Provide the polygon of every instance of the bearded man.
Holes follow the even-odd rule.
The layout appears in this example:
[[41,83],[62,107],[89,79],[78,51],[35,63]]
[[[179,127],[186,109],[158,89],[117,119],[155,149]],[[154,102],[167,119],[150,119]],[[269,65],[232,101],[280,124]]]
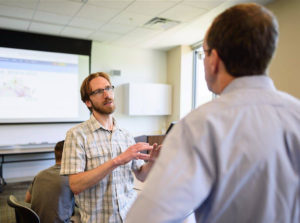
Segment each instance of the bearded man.
[[[69,181],[70,187],[75,195],[75,200],[80,212],[82,223],[118,223],[123,222],[130,207],[136,196],[136,192],[133,189],[133,172],[138,180],[144,181],[155,160],[159,153],[159,148],[155,143],[152,147],[147,143],[139,143],[135,144],[133,137],[126,131],[118,126],[115,119],[112,115],[115,109],[114,98],[114,86],[111,85],[110,79],[108,74],[102,72],[98,72],[89,75],[83,82],[81,86],[81,99],[86,105],[91,113],[90,119],[74,127],[67,132],[63,154],[61,168],[61,175],[69,175]],[[140,152],[149,150],[151,154],[140,153]],[[144,159],[149,161],[145,164]]]

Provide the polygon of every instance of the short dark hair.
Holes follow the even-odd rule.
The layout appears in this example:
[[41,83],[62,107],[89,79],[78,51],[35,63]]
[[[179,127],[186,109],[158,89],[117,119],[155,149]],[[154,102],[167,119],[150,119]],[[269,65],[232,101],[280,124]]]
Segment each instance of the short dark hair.
[[55,154],[55,158],[56,162],[61,161],[63,150],[64,144],[64,140],[61,141],[59,141],[55,146],[55,150],[54,148]]
[[228,9],[215,18],[207,34],[206,41],[209,49],[215,49],[222,60],[228,73],[235,77],[264,74],[273,55],[276,48],[278,36],[278,24],[274,15],[264,7],[254,3],[250,3],[248,4],[239,4]]

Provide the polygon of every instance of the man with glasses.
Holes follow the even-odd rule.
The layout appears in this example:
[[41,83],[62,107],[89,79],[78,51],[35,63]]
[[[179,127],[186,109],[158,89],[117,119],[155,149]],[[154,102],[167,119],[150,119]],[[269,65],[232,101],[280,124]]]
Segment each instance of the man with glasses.
[[204,51],[205,55],[204,64],[206,81],[209,89],[220,96],[212,101],[196,109],[176,124],[164,142],[162,151],[144,186],[143,190],[128,213],[127,223],[147,223],[180,222],[191,210],[195,210],[196,222],[231,223],[299,223],[300,213],[300,101],[293,97],[276,89],[272,81],[267,74],[267,68],[275,50],[278,37],[278,27],[276,19],[272,13],[261,5],[253,4],[239,4],[228,9],[215,18],[204,39]]
[[[115,109],[114,98],[114,86],[111,85],[110,79],[108,74],[101,72],[97,72],[89,75],[83,82],[81,88],[81,98],[91,112],[90,119],[70,129],[67,133],[62,161],[61,172],[62,175],[69,175],[69,181],[70,187],[75,195],[76,204],[78,205],[82,223],[116,223],[123,222],[128,210],[137,195],[133,189],[133,177],[132,170],[138,180],[144,181],[155,160],[159,152],[159,148],[155,143],[152,147],[147,143],[135,143],[134,139],[125,130],[120,128],[112,115]],[[141,153],[141,151],[150,151],[150,154]],[[145,165],[144,160],[149,160]]]

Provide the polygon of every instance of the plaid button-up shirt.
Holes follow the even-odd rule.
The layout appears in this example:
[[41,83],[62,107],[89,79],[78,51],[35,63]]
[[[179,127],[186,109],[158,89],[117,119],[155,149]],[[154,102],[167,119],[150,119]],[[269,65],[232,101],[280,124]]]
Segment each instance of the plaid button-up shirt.
[[[125,131],[119,128],[114,119],[114,128],[112,133],[106,129],[91,115],[90,119],[76,126],[68,131],[65,141],[60,174],[65,175],[75,174],[93,169],[100,165],[124,152],[127,148],[135,143],[134,139]],[[132,170],[138,170],[145,162],[141,160],[132,160],[126,164],[118,167],[100,181],[99,183],[75,196],[76,202],[79,207],[82,223],[118,223],[123,221],[132,203],[136,197],[136,193],[133,189],[133,175]]]

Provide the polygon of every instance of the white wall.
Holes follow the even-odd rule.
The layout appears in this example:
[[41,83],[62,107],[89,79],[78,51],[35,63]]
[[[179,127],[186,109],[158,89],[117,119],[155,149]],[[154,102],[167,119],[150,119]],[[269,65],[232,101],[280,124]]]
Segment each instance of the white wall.
[[[130,131],[134,136],[146,134],[160,134],[162,129],[165,129],[166,116],[142,116],[130,117],[123,113],[124,99],[122,93],[122,84],[130,82],[133,83],[166,83],[167,78],[166,61],[166,53],[161,51],[147,50],[141,50],[129,48],[125,48],[93,42],[92,49],[92,63],[91,72],[103,71],[107,72],[113,69],[117,69],[121,70],[121,76],[116,76],[112,77],[112,83],[117,87],[116,92],[116,99],[117,109],[115,116],[120,126]],[[66,131],[76,124],[72,123],[69,124],[48,124],[0,125],[0,144],[3,145],[23,144],[31,142],[50,142],[54,143],[60,140],[64,139]],[[31,162],[5,164],[3,167],[4,177],[9,182],[19,180],[19,178],[29,179],[41,170],[53,165],[54,161],[35,161]]]
[[112,83],[117,87],[115,95],[117,108],[115,115],[120,125],[128,130],[135,136],[145,134],[160,134],[165,125],[166,116],[127,116],[124,111],[124,103],[126,103],[126,98],[123,97],[122,84],[129,83],[167,83],[167,76],[166,53],[161,51],[149,50],[126,48],[98,43],[94,41],[92,51],[93,60],[92,67],[92,72],[102,71],[107,72],[114,69],[121,70],[121,76],[112,76]]

